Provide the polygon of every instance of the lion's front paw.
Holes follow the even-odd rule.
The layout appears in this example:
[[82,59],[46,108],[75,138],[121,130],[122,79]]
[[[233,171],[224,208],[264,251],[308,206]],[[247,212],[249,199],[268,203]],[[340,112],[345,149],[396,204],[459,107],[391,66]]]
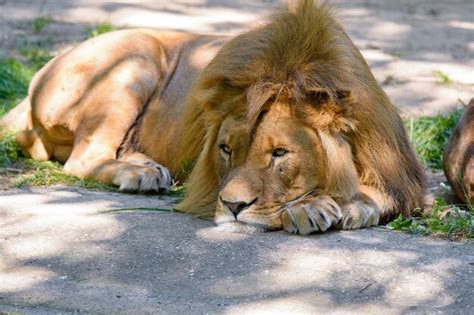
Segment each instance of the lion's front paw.
[[290,233],[306,235],[312,233],[320,231],[323,232],[327,230],[332,226],[336,225],[341,220],[342,216],[341,209],[331,197],[325,196],[318,196],[314,198],[303,200],[286,208],[282,215],[282,222],[284,230]]
[[163,191],[168,191],[171,185],[171,181],[172,179],[169,170],[157,163],[153,162],[144,166],[130,165],[119,170],[116,175],[114,181],[121,191],[138,191],[142,192]]
[[343,210],[342,229],[357,229],[374,225],[376,225],[379,223],[380,215],[380,210],[374,205],[370,205],[362,201],[354,201],[343,206]]

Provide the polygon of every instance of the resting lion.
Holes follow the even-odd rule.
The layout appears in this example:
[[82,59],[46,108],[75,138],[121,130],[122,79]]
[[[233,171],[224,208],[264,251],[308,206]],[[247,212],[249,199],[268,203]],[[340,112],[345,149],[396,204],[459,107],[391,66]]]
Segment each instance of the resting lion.
[[405,133],[400,117],[374,78],[361,54],[337,22],[328,6],[304,0],[274,15],[267,24],[234,38],[157,31],[145,29],[117,31],[94,38],[55,58],[37,73],[31,83],[28,96],[10,115],[24,113],[24,130],[18,133],[17,140],[27,155],[39,160],[55,159],[64,163],[65,172],[119,186],[122,191],[160,191],[169,189],[173,177],[181,179],[187,176],[182,167],[188,161],[196,161],[187,181],[189,190],[177,209],[201,216],[210,216],[225,229],[256,227],[271,230],[283,229],[292,233],[306,234],[325,231],[331,228],[356,229],[385,222],[401,213],[409,215],[411,209],[421,207],[424,194],[424,175]]

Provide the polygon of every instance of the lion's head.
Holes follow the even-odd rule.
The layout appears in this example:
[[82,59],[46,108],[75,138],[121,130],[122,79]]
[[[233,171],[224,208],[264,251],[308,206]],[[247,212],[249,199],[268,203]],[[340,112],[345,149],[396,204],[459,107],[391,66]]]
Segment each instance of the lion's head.
[[[275,99],[271,98],[260,108],[256,117],[249,117],[240,113],[230,114],[225,117],[220,125],[214,147],[214,161],[219,177],[219,188],[215,218],[215,222],[219,224],[236,221],[261,226],[267,229],[280,229],[282,225],[282,210],[296,200],[325,191],[337,191],[339,187],[329,187],[332,183],[328,170],[333,164],[328,158],[343,159],[347,158],[339,155],[329,157],[327,152],[328,141],[334,141],[333,137],[327,134],[327,130],[316,129],[314,125],[320,123],[317,118],[320,110],[314,107],[328,107],[329,100],[319,94],[309,95],[310,99],[295,100],[283,95]],[[345,182],[344,186],[355,182],[357,178],[348,178],[349,183]]]
[[[239,36],[227,43],[199,76],[189,96],[186,120],[187,133],[184,138],[182,157],[198,157],[189,179],[189,188],[185,199],[178,208],[198,215],[214,217],[217,223],[222,224],[237,221],[270,229],[280,229],[285,218],[284,209],[309,196],[327,194],[340,204],[359,195],[359,184],[372,186],[383,191],[392,189],[394,178],[407,187],[415,187],[409,167],[418,171],[405,134],[398,115],[374,79],[363,58],[333,16],[327,5],[314,5],[313,1],[301,0],[295,8],[281,11],[275,15],[267,25]],[[395,188],[400,203],[379,199],[388,216],[393,209],[411,207],[415,202],[411,192]],[[400,165],[408,170],[400,172]]]

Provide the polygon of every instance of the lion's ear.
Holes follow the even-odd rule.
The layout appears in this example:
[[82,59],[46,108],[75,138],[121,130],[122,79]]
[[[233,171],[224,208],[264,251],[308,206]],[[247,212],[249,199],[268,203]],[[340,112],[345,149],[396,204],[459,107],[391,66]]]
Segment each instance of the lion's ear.
[[314,89],[306,92],[306,99],[309,104],[309,109],[305,110],[305,114],[311,122],[312,127],[316,129],[337,132],[347,133],[355,129],[355,121],[352,119],[350,101],[351,95],[351,91],[343,90],[332,91],[325,89]]
[[338,101],[341,101],[346,100],[350,98],[352,93],[350,92],[352,91],[344,90],[337,90],[336,95]]
[[314,105],[325,103],[332,101],[338,105],[342,106],[341,102],[347,101],[351,97],[351,92],[347,90],[343,90],[331,91],[327,89],[321,88],[315,88],[305,91],[307,100]]

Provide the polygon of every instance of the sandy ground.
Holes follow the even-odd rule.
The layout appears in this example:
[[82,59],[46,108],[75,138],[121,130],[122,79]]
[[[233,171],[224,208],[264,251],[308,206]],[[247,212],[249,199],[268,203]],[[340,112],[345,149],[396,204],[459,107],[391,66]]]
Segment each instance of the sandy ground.
[[139,207],[171,208],[173,199],[89,191],[75,188],[55,187],[0,192],[0,311],[15,311],[28,314],[73,313],[108,314],[306,314],[330,313],[341,314],[431,314],[437,312],[449,314],[473,314],[474,243],[457,243],[393,232],[380,228],[338,232],[302,237],[276,232],[252,235],[223,233],[215,230],[211,222],[176,213],[141,211],[109,211],[116,208]]
[[[32,314],[68,313],[224,313],[228,314],[281,313],[366,313],[370,314],[435,313],[473,314],[474,245],[418,237],[377,228],[351,232],[338,232],[307,237],[293,237],[281,232],[252,235],[218,233],[212,227],[212,223],[176,213],[158,212],[109,212],[105,210],[129,207],[171,207],[174,199],[98,192],[74,188],[50,187],[26,189],[8,189],[0,191],[0,312],[16,312]],[[474,96],[474,3],[470,0],[444,3],[427,0],[413,1],[337,1],[340,17],[348,32],[365,56],[379,82],[404,115],[436,114],[452,108]],[[86,27],[107,21],[122,28],[143,26],[206,33],[237,34],[259,23],[279,1],[233,1],[211,0],[161,1],[34,1],[0,0],[0,53],[4,56],[19,56],[18,49],[34,43],[58,53],[84,39]],[[39,16],[51,16],[54,20],[39,34],[32,34],[32,21]],[[454,83],[442,86],[432,72],[437,70],[444,72]],[[443,175],[431,176],[433,190],[443,179]]]
[[[392,100],[406,115],[436,114],[453,108],[461,102],[466,103],[474,96],[474,20],[472,16],[474,2],[470,0],[460,0],[447,2],[427,0],[402,0],[398,1],[380,0],[358,0],[354,1],[332,1],[337,5],[340,19],[357,46],[361,49],[376,77]],[[102,22],[108,22],[121,27],[150,27],[202,33],[237,34],[265,21],[265,16],[283,1],[274,0],[238,1],[210,0],[154,1],[118,1],[78,0],[74,1],[44,0],[0,0],[0,52],[6,55],[15,55],[17,49],[29,42],[38,42],[59,51],[84,39],[84,28]],[[38,16],[50,16],[54,20],[38,35],[32,34],[31,22]],[[446,85],[440,84],[433,71],[442,71],[453,83]]]

